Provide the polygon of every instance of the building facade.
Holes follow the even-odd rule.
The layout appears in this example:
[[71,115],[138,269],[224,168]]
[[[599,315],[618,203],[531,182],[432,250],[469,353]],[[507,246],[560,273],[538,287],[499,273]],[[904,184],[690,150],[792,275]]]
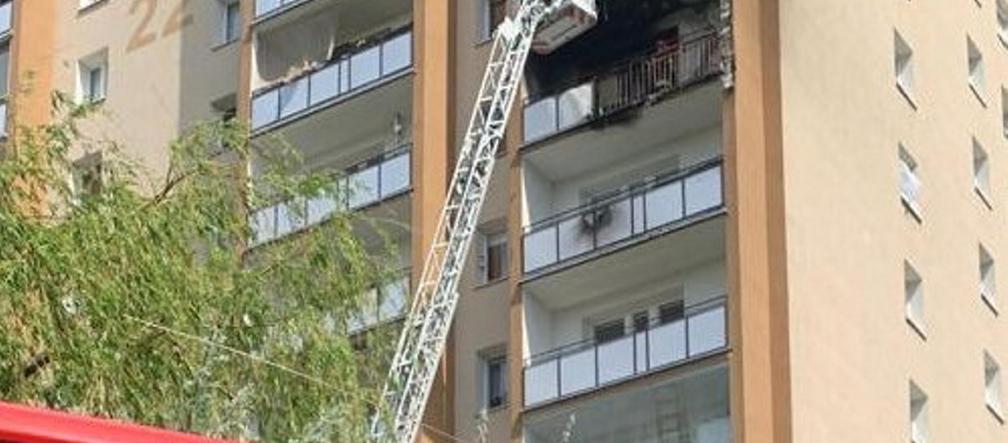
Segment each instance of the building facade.
[[[1006,439],[1000,364],[1008,361],[1008,325],[999,315],[998,282],[1008,245],[1003,229],[1008,177],[1008,3],[1004,0],[916,1],[596,0],[600,16],[594,28],[550,54],[530,56],[460,289],[461,302],[427,413],[422,442],[570,442],[994,442]],[[197,121],[234,116],[249,124],[254,145],[278,134],[299,150],[310,170],[342,172],[359,189],[345,202],[307,201],[308,219],[292,223],[290,203],[280,202],[251,213],[255,248],[293,234],[343,206],[373,216],[397,241],[401,268],[415,281],[423,264],[496,27],[514,6],[505,0],[10,0],[0,3],[0,33],[3,37],[5,135],[49,118],[49,90],[103,102],[101,115],[88,122],[88,133],[119,140],[157,176],[166,166],[168,140]],[[410,284],[378,289],[353,333],[401,318]]]

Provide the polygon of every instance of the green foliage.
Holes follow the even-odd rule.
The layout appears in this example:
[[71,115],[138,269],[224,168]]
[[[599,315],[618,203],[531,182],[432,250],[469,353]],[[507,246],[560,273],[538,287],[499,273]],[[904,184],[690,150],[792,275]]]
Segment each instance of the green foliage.
[[[387,247],[365,247],[354,233],[366,222],[344,213],[308,232],[247,252],[244,245],[249,235],[246,200],[253,207],[273,198],[301,198],[325,191],[334,192],[332,177],[299,173],[299,162],[279,143],[269,144],[270,157],[259,195],[245,188],[243,159],[249,155],[247,129],[236,123],[207,123],[194,128],[170,146],[172,163],[155,191],[141,191],[142,168],[118,154],[114,143],[86,140],[76,126],[94,110],[57,99],[58,117],[54,123],[36,128],[19,128],[0,166],[0,398],[217,436],[264,441],[362,441],[368,413],[376,399],[395,328],[380,328],[368,335],[367,352],[355,352],[355,342],[344,331],[364,292],[396,277]],[[102,187],[86,196],[73,195],[68,185],[69,153],[83,147],[103,147]]]

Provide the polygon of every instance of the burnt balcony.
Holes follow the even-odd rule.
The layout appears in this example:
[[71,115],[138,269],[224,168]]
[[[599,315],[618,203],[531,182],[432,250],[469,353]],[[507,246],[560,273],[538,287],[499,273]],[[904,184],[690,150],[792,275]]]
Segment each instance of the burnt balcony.
[[534,408],[674,367],[725,351],[728,345],[726,301],[724,297],[716,297],[692,306],[675,315],[650,318],[643,324],[634,324],[634,330],[603,340],[593,339],[561,347],[532,357],[526,361],[523,371],[524,381],[524,403],[526,408]]
[[537,222],[527,228],[523,238],[523,267],[528,279],[588,260],[593,256],[623,248],[672,231],[676,231],[722,213],[724,208],[722,160],[718,157],[680,170],[635,183],[613,194],[597,198],[595,202],[566,211]]
[[654,48],[646,54],[633,57],[614,64],[610,69],[579,82],[571,82],[572,86],[544,94],[529,100],[524,107],[524,144],[535,143],[595,122],[605,121],[629,110],[657,103],[682,94],[690,88],[718,77],[722,71],[720,40],[715,32],[707,32],[666,47]]
[[325,194],[305,200],[280,202],[254,211],[250,216],[253,237],[251,243],[253,247],[277,240],[320,224],[324,222],[337,212],[360,210],[390,200],[407,193],[411,190],[411,165],[410,148],[407,146],[369,159],[347,168],[341,175],[335,187],[335,195]]
[[[253,133],[257,135],[323,110],[328,109],[393,83],[411,74],[413,69],[413,47],[412,30],[408,27],[373,35],[366,43],[339,50],[326,62],[289,80],[273,84],[253,93],[251,108],[251,125]],[[363,108],[351,110],[355,114],[372,114],[378,110],[391,109],[400,104],[403,98],[409,99],[409,85],[404,85],[387,96],[375,96],[374,103],[362,103]]]

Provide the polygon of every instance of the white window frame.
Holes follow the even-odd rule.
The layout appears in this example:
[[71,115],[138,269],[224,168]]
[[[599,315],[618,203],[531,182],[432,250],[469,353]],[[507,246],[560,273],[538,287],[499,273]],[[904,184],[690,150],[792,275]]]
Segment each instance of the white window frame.
[[930,437],[928,421],[928,395],[912,381],[910,383],[909,405],[910,419],[910,443],[929,443]]
[[923,281],[919,274],[910,263],[905,261],[904,264],[904,291],[905,315],[907,321],[915,332],[919,334],[922,338],[926,338],[926,326],[924,312],[924,304]]
[[[218,0],[220,7],[220,28],[219,45],[223,46],[240,40],[242,32],[242,17],[240,7],[240,2],[237,0]],[[235,35],[229,35],[231,30],[230,26],[230,13],[232,7],[237,8],[237,25]]]
[[971,89],[981,103],[986,106],[986,99],[985,92],[986,88],[985,65],[983,55],[976,43],[969,37],[967,37],[968,82]]
[[997,362],[988,352],[984,352],[984,395],[986,407],[996,418],[1000,422],[1004,422],[1003,407],[1003,399],[1001,389],[1001,377],[1000,366]]
[[910,102],[911,106],[916,107],[913,96],[914,78],[914,68],[913,49],[898,31],[894,31],[894,59],[896,87],[906,99]]
[[985,247],[981,244],[978,249],[979,263],[979,277],[978,288],[979,294],[984,303],[996,313],[998,312],[996,300],[996,267],[995,260]]
[[[103,50],[82,59],[78,62],[78,101],[82,103],[88,102],[97,103],[107,100],[109,87],[109,64],[106,50]],[[97,70],[99,76],[96,92],[93,76]]]
[[[509,270],[510,252],[506,230],[480,230],[478,237],[477,278],[479,284],[489,284],[507,279],[509,275]],[[491,278],[489,265],[492,248],[502,246],[502,264],[501,275]]]
[[904,206],[914,217],[918,222],[922,220],[922,214],[920,198],[922,183],[919,176],[919,165],[902,143],[898,147],[899,161],[900,187],[900,198]]
[[[488,350],[482,351],[478,354],[479,364],[479,407],[484,411],[489,411],[503,409],[508,406],[510,399],[509,372],[509,360],[503,345]],[[491,368],[496,365],[499,365],[500,369],[502,388],[500,403],[495,405],[491,405],[492,386],[491,385]]]

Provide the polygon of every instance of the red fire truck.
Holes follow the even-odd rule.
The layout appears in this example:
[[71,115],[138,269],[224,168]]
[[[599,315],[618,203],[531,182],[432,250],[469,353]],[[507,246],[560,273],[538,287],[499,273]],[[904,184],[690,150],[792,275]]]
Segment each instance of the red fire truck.
[[0,403],[0,443],[236,443],[138,425],[16,405]]

